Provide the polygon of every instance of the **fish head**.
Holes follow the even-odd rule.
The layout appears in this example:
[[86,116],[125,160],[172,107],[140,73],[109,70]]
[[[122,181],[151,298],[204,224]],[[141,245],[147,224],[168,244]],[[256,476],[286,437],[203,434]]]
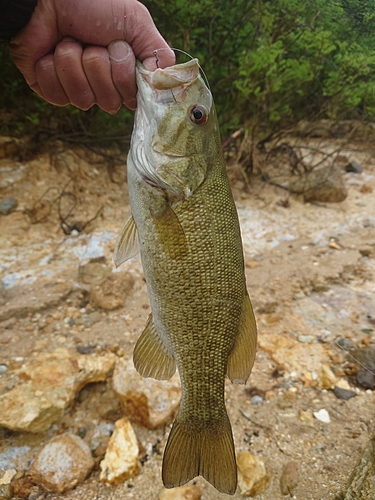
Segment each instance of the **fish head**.
[[144,179],[154,186],[165,190],[171,194],[180,198],[188,198],[204,181],[210,168],[213,164],[217,146],[220,142],[218,125],[211,93],[201,76],[197,58],[186,63],[176,65],[163,69],[159,68],[154,71],[147,71],[139,61],[136,69],[138,87],[137,104],[131,151],[136,167]]

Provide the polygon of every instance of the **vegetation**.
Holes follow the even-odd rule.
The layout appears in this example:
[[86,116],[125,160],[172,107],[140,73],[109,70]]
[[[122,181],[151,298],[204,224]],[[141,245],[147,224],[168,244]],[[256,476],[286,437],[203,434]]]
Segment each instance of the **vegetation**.
[[[337,121],[346,118],[356,118],[367,121],[375,119],[375,2],[371,0],[254,0],[153,0],[144,2],[151,12],[158,27],[172,47],[181,49],[199,58],[213,91],[224,135],[242,124],[268,130],[292,124],[302,119],[329,118]],[[60,109],[48,105],[35,96],[31,96],[22,79],[15,72],[9,61],[0,68],[0,109],[11,109],[17,121],[7,124],[11,129],[22,132],[34,127],[51,126],[61,131],[103,135],[103,130],[113,135],[128,136],[132,120],[129,111],[112,118],[96,109],[85,113],[76,111],[71,107]]]

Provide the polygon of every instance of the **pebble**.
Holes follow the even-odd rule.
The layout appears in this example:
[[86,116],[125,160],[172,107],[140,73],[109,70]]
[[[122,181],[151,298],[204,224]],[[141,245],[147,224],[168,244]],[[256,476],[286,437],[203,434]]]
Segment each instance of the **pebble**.
[[141,465],[138,458],[139,452],[138,442],[131,424],[127,418],[122,418],[115,423],[114,431],[109,441],[104,459],[100,464],[101,471],[100,476],[100,481],[108,484],[115,485],[119,484],[130,478],[138,475],[141,469]]
[[331,389],[335,386],[338,381],[338,380],[329,366],[325,364],[323,364],[320,371],[319,371],[317,380],[317,384],[320,389]]
[[254,496],[264,492],[268,488],[272,475],[267,473],[265,465],[263,461],[257,457],[246,451],[242,451],[237,454],[238,476],[238,483],[242,496]]
[[11,197],[7,197],[0,201],[0,214],[4,215],[8,215],[10,213],[16,208],[18,204],[17,200]]
[[313,412],[314,417],[318,420],[324,423],[330,423],[331,421],[328,411],[324,409],[322,409],[316,412]]
[[252,404],[258,404],[263,402],[264,401],[263,398],[257,395],[256,395],[252,397],[250,401],[251,401]]
[[6,365],[2,364],[0,364],[0,375],[6,373],[8,369]]
[[349,350],[351,349],[351,345],[350,341],[346,338],[340,338],[336,341],[337,343],[337,344],[345,350]]
[[52,439],[40,450],[34,461],[29,473],[33,481],[47,491],[61,493],[71,488],[84,481],[93,468],[94,464],[90,449],[82,439],[75,435],[67,433]]
[[312,426],[314,425],[313,416],[310,410],[306,410],[306,411],[301,410],[299,414],[299,419],[303,422],[310,426]]
[[297,487],[298,483],[298,463],[294,461],[289,461],[283,468],[282,473],[280,479],[280,490],[283,495],[288,495],[292,496],[292,491]]
[[200,488],[195,485],[187,486],[177,487],[170,489],[164,488],[159,494],[159,500],[200,500],[202,494]]
[[345,389],[335,386],[333,390],[334,393],[337,398],[343,400],[348,400],[351,398],[356,396],[356,392],[354,391]]
[[301,335],[299,336],[298,337],[298,341],[302,343],[310,344],[315,342],[316,338],[314,336],[310,335]]

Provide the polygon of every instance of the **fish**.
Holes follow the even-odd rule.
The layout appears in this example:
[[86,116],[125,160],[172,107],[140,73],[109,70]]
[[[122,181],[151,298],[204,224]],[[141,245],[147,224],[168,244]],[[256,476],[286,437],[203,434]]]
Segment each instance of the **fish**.
[[182,391],[181,404],[170,432],[163,456],[162,478],[165,488],[179,487],[200,474],[220,492],[234,494],[237,487],[237,470],[233,435],[225,404],[224,387],[226,374],[232,382],[246,383],[254,363],[257,338],[256,322],[246,285],[243,250],[238,216],[228,179],[221,144],[218,121],[211,92],[202,77],[198,60],[193,59],[188,62],[150,72],[137,61],[136,74],[138,90],[134,125],[127,162],[127,176],[131,214],[117,239],[114,256],[116,267],[140,252],[152,311],[134,349],[133,358],[135,368],[143,376],[163,380],[169,379],[178,368]]

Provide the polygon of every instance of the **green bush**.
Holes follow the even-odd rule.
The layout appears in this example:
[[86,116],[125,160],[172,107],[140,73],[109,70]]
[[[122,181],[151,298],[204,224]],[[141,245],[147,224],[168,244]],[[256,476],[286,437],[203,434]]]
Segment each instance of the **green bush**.
[[[339,120],[346,118],[375,120],[375,0],[252,0],[154,0],[144,2],[150,10],[159,29],[171,46],[184,50],[200,60],[213,92],[223,135],[243,124],[266,130],[278,128],[295,123],[301,119],[328,118]],[[107,136],[129,137],[133,114],[125,110],[112,117],[95,108],[86,112],[81,112],[72,107],[60,108],[49,105],[32,93],[7,57],[3,45],[0,72],[0,109],[8,111],[7,119],[1,121],[1,132],[24,133],[45,130],[60,134],[103,138]]]

